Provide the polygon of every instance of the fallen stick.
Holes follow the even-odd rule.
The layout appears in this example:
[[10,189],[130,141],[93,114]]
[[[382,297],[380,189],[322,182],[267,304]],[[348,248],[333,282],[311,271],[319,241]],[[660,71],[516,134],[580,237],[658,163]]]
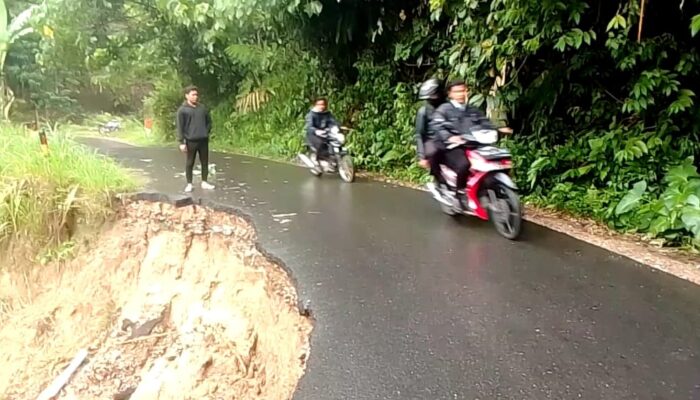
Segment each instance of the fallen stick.
[[72,376],[84,361],[88,354],[87,349],[81,349],[76,355],[66,369],[38,396],[37,400],[49,400],[55,397],[59,392],[68,382]]
[[165,333],[153,334],[145,336],[141,336],[134,338],[118,342],[119,345],[129,344],[138,342],[154,338],[158,338],[167,336],[171,333],[167,332],[163,332]]

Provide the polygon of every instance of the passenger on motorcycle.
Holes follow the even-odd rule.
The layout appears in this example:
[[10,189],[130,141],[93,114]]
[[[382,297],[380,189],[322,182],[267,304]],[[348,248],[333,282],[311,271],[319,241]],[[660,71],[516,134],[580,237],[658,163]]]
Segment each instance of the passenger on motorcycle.
[[339,125],[333,116],[331,112],[327,110],[328,103],[326,98],[320,97],[315,99],[314,105],[306,116],[305,120],[306,140],[312,151],[312,161],[317,164],[318,154],[322,152],[326,143],[327,136],[332,128],[339,128]]
[[433,114],[438,106],[444,101],[440,91],[440,84],[437,79],[431,78],[422,84],[419,91],[419,99],[424,100],[424,103],[417,112],[415,126],[415,137],[418,157],[420,166],[427,169],[429,168],[432,176],[440,183],[441,179],[439,165],[441,162],[441,157],[444,151],[444,147],[441,141],[435,139],[434,132],[430,130],[430,124]]
[[[436,110],[432,119],[431,128],[436,136],[446,147],[452,144],[461,144],[465,141],[461,136],[477,125],[485,129],[496,129],[486,116],[478,109],[468,105],[468,88],[464,80],[453,80],[446,85],[449,101],[439,106]],[[443,160],[444,164],[457,174],[456,184],[457,196],[462,204],[466,204],[465,192],[470,166],[464,148],[456,147],[445,151]]]

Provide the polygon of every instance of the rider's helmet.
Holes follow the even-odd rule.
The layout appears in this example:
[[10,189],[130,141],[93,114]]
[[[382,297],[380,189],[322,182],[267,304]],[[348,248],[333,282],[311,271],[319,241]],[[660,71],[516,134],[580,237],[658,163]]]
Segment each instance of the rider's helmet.
[[440,84],[438,80],[434,78],[432,78],[422,83],[419,92],[419,99],[424,100],[431,99],[435,99],[439,97],[439,90]]

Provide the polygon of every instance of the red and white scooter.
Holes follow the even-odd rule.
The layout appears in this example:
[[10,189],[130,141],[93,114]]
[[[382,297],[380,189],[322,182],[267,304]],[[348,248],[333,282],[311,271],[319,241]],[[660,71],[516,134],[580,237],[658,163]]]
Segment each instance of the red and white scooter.
[[428,188],[440,205],[443,212],[451,216],[462,215],[471,215],[486,221],[491,221],[499,234],[514,241],[519,235],[522,227],[522,209],[517,187],[509,175],[512,168],[512,156],[508,150],[494,146],[499,137],[499,131],[492,129],[478,129],[461,136],[462,143],[450,144],[447,149],[463,148],[471,164],[465,198],[459,199],[456,194],[456,173],[445,165],[441,165],[441,175],[446,185],[429,184]]

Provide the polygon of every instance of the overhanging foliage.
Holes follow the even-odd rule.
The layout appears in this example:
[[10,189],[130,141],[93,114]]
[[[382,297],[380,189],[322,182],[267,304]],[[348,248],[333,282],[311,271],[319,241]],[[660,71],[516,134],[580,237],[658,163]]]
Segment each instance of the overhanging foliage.
[[700,28],[700,1],[667,2],[655,0],[394,0],[358,2],[342,0],[242,0],[238,1],[150,0],[48,0],[53,11],[44,22],[59,32],[54,40],[42,39],[43,62],[67,61],[74,76],[118,91],[146,81],[158,83],[150,101],[158,107],[161,126],[170,127],[171,109],[179,100],[175,94],[184,80],[199,84],[209,102],[216,104],[218,142],[255,153],[290,158],[301,144],[300,122],[312,95],[327,94],[336,113],[356,129],[352,146],[361,167],[410,179],[421,179],[425,173],[416,167],[411,133],[417,85],[428,76],[467,78],[472,88],[472,100],[497,121],[515,127],[517,133],[509,143],[517,157],[517,179],[532,201],[593,217],[618,228],[648,232],[672,243],[699,243],[696,178],[691,172],[700,158],[700,114],[697,104],[700,81],[700,58],[697,33]]

